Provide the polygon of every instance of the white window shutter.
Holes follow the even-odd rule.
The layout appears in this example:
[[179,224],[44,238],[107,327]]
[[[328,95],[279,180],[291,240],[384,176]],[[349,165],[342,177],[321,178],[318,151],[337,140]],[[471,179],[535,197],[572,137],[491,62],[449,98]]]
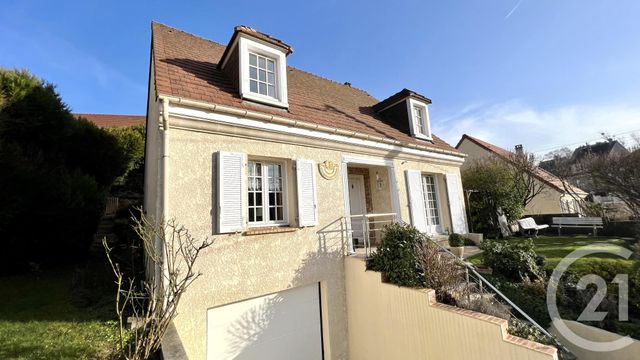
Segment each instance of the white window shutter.
[[466,212],[463,198],[460,192],[462,188],[460,181],[459,174],[451,173],[446,175],[446,182],[449,201],[450,210],[452,226],[452,232],[460,234],[464,234],[468,233]]
[[217,191],[218,207],[218,233],[228,233],[242,231],[245,227],[245,210],[244,201],[246,189],[246,155],[242,153],[224,152],[218,152],[217,167],[217,183],[218,187]]
[[316,170],[316,163],[311,160],[306,160],[298,159],[296,163],[297,195],[298,211],[298,223],[300,227],[309,226],[314,226],[318,224],[317,197]]
[[414,170],[406,170],[405,172],[410,211],[412,225],[421,232],[427,232],[427,228],[428,228],[424,198],[421,175],[420,171]]

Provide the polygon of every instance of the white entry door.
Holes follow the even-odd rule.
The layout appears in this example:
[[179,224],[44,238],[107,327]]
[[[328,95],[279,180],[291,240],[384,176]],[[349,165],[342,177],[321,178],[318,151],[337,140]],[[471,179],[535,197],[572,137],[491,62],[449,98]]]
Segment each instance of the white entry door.
[[427,222],[427,234],[443,233],[442,229],[439,204],[438,191],[435,175],[422,175],[422,181],[423,193]]
[[[366,204],[364,180],[364,175],[348,175],[350,215],[359,215],[366,214]],[[363,222],[362,218],[351,218],[352,238],[354,242],[354,245],[364,243]]]
[[211,309],[207,313],[207,360],[246,360],[253,359],[274,360],[278,359],[305,360],[323,360],[319,283],[308,285]]

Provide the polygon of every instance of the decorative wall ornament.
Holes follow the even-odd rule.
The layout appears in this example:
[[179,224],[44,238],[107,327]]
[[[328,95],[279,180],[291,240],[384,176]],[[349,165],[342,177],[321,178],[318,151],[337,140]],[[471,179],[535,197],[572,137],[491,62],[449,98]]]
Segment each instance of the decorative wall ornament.
[[338,164],[332,161],[327,160],[319,164],[318,163],[319,171],[322,177],[328,180],[332,180],[336,178],[338,171],[339,167]]

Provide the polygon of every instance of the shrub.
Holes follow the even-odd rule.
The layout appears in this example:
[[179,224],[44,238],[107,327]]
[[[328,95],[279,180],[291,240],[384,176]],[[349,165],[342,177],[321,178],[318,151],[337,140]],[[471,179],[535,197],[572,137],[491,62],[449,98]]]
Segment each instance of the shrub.
[[534,280],[542,278],[543,272],[539,264],[541,262],[534,250],[534,245],[533,240],[529,239],[507,240],[491,240],[487,239],[481,244],[482,254],[484,264],[490,267],[497,273],[507,278],[519,281],[528,278]]
[[451,235],[450,233],[448,240],[449,246],[454,247],[461,247],[465,245],[465,243],[464,239],[461,235],[456,233],[452,233]]
[[403,286],[414,287],[425,287],[425,282],[424,275],[418,263],[416,255],[416,245],[424,239],[424,235],[411,225],[398,223],[385,226],[380,244],[367,263],[367,269],[382,272],[385,280],[391,283]]
[[0,254],[0,273],[17,272],[26,269],[28,262],[61,264],[81,261],[88,250],[104,207],[105,195],[114,180],[126,170],[125,153],[115,137],[85,120],[76,120],[53,86],[24,71],[5,70],[0,68],[0,170],[0,244],[4,250]]
[[464,242],[464,246],[476,246],[476,243],[470,239],[466,237],[463,238]]
[[543,280],[531,281],[526,280],[518,283],[507,281],[503,279],[494,278],[490,281],[509,299],[517,305],[527,314],[533,318],[537,323],[546,328],[550,325],[551,321],[548,312],[546,301],[546,284]]

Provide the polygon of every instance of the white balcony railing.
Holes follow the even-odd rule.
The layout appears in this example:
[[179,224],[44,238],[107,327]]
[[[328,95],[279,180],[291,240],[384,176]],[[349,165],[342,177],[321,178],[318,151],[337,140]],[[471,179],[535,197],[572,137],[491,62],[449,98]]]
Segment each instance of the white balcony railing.
[[[345,226],[348,236],[348,253],[355,253],[357,248],[363,248],[365,256],[368,257],[372,254],[372,238],[378,242],[384,227],[384,226],[396,222],[397,217],[397,213],[373,213],[369,214],[365,214],[353,215],[345,217]],[[362,239],[362,244],[356,244],[355,239]]]

